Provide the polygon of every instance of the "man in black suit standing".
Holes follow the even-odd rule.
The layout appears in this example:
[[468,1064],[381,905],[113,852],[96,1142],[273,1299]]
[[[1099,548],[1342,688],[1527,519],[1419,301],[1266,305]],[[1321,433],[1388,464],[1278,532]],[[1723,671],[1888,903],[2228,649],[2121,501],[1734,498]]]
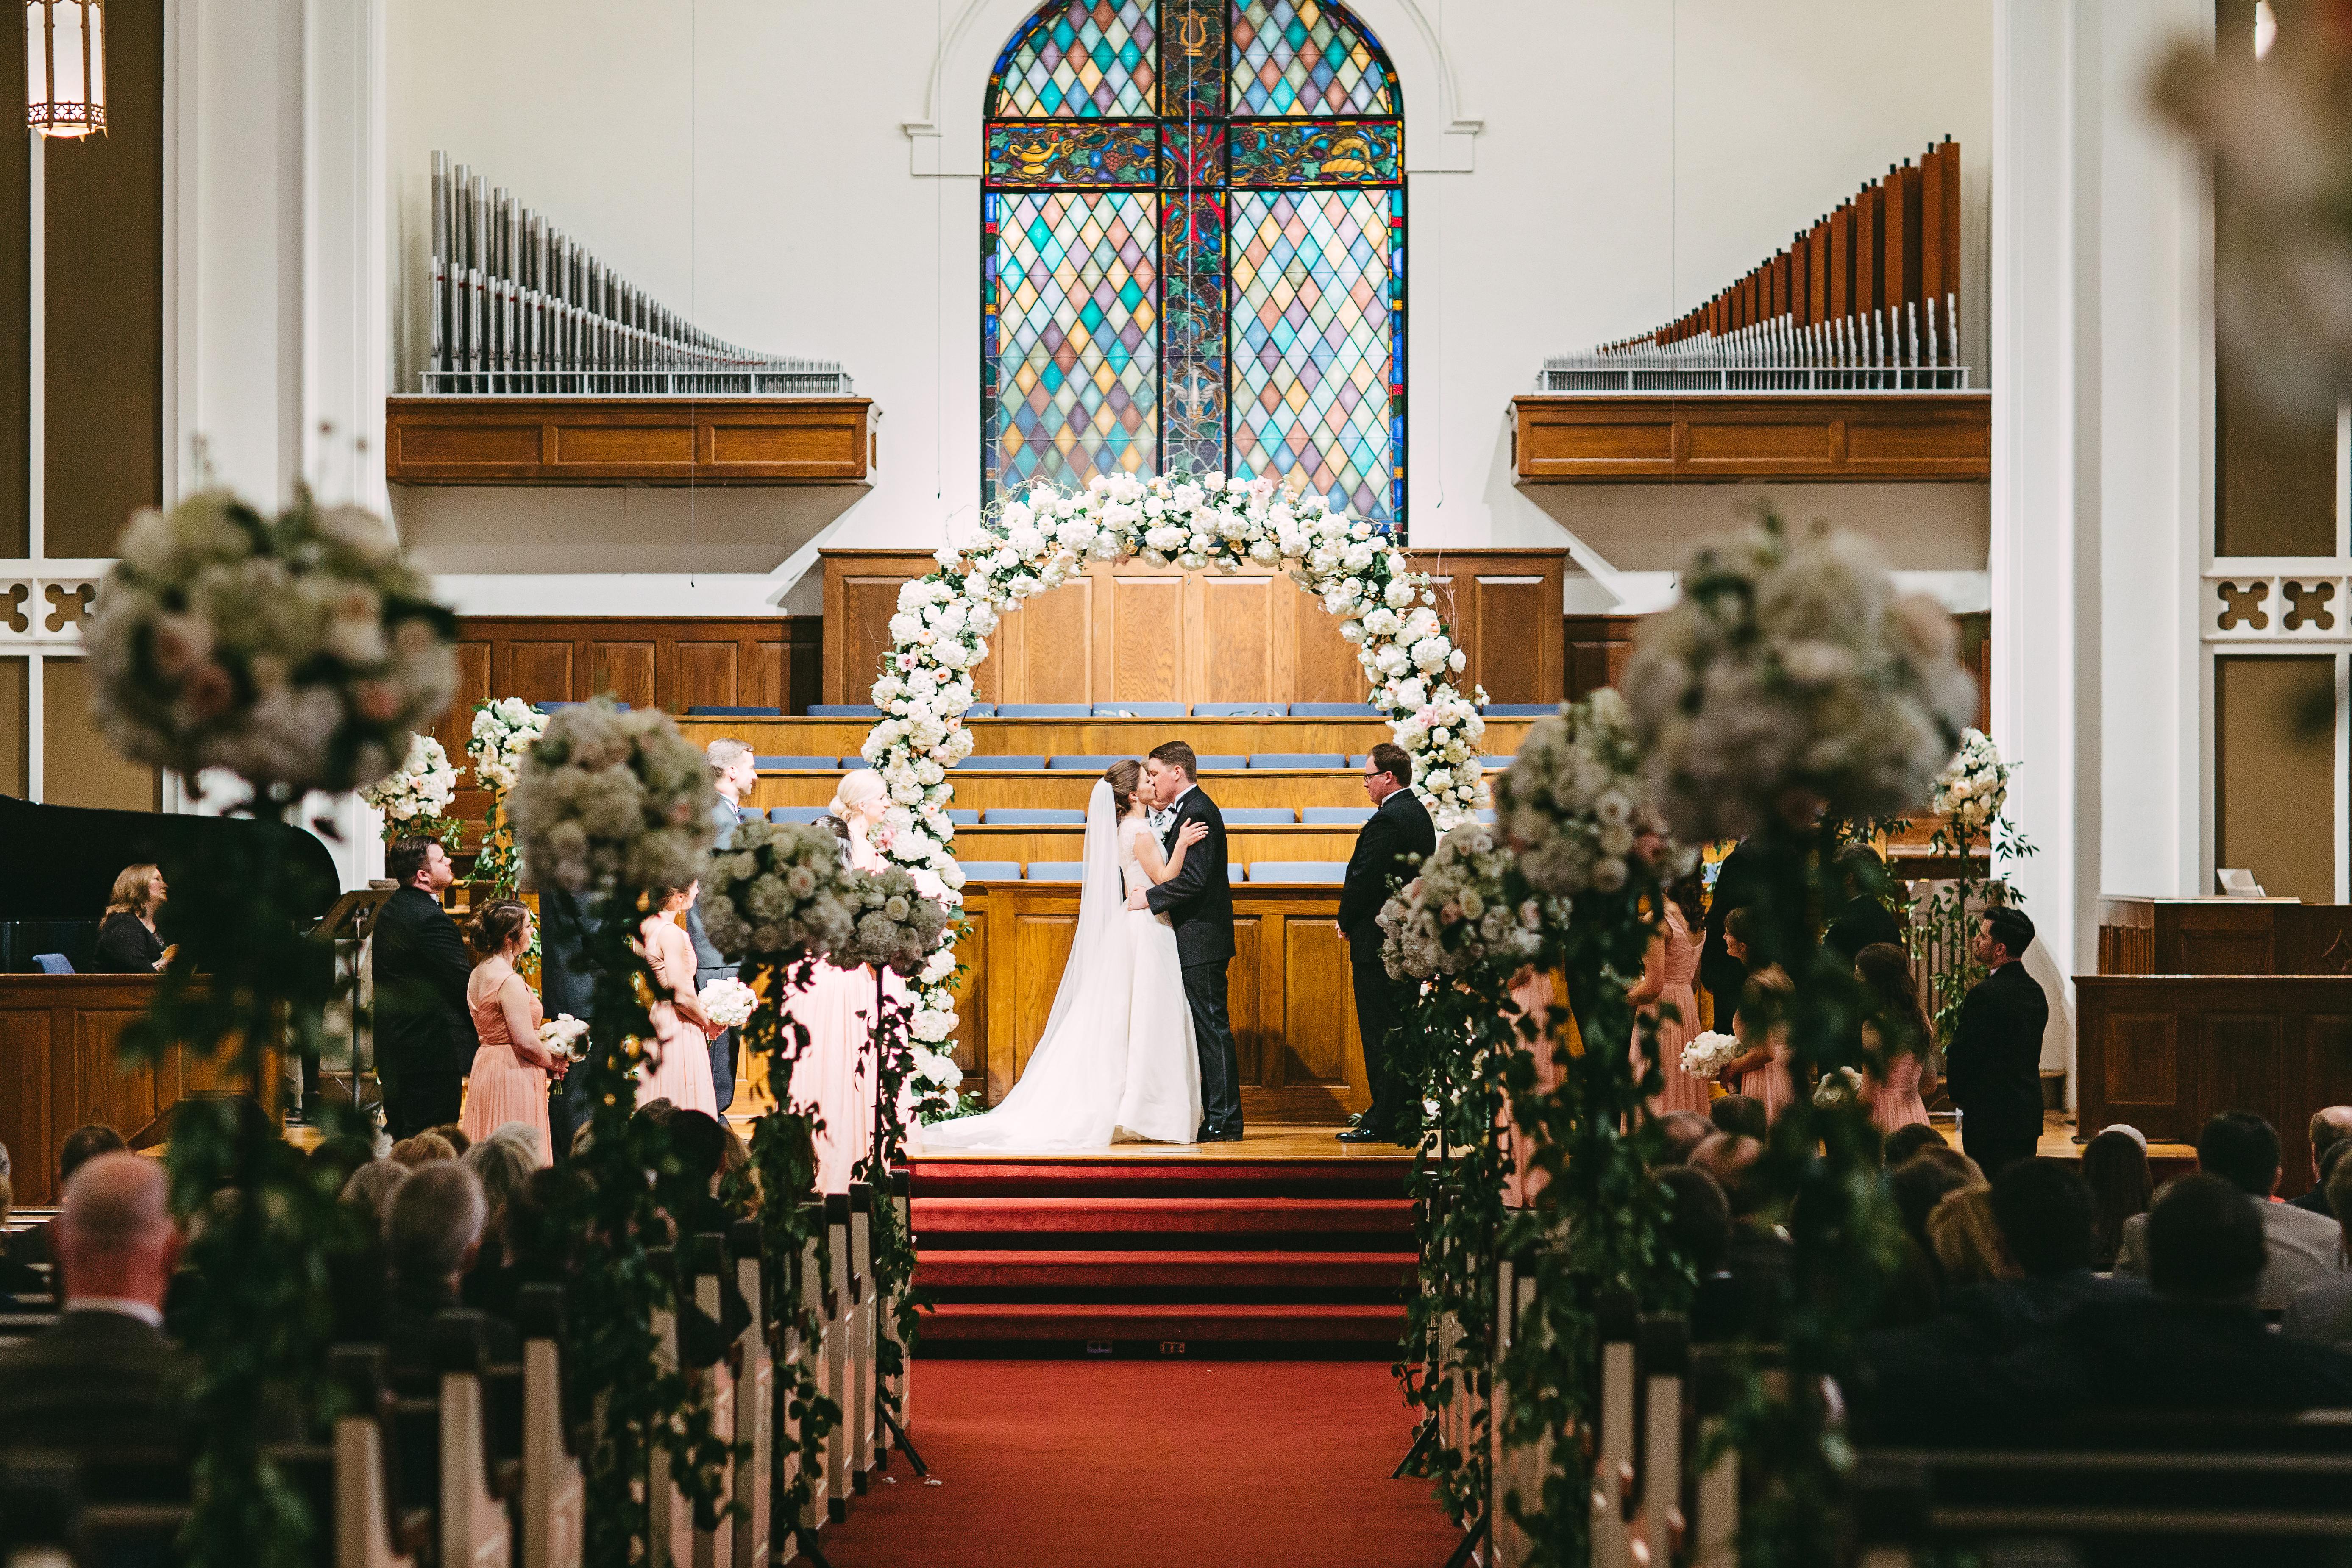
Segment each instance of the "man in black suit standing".
[[0,1449],[19,1445],[79,1453],[173,1444],[178,1435],[170,1414],[180,1359],[163,1330],[163,1305],[183,1244],[166,1206],[166,1176],[160,1163],[124,1152],[99,1155],[79,1167],[67,1185],[60,1212],[51,1227],[53,1254],[62,1288],[63,1312],[57,1323],[37,1336],[0,1346]]
[[1391,978],[1381,958],[1382,935],[1376,918],[1396,885],[1433,852],[1437,835],[1426,809],[1412,786],[1412,759],[1400,746],[1385,742],[1372,747],[1363,785],[1376,810],[1362,827],[1346,871],[1338,914],[1339,930],[1349,945],[1352,985],[1372,1102],[1357,1125],[1337,1134],[1345,1142],[1399,1142],[1419,1122],[1404,1107],[1405,1089],[1391,1057],[1391,1035],[1403,1005],[1405,983]]
[[[593,1022],[597,975],[591,958],[601,897],[593,893],[583,896],[553,885],[540,889],[541,994],[544,1014],[550,1020],[566,1013],[581,1022]],[[552,1085],[550,1109],[552,1157],[560,1159],[568,1153],[579,1129],[589,1124],[594,1110],[588,1092],[588,1073],[576,1065]]]
[[396,1141],[459,1119],[463,1079],[478,1045],[465,997],[472,963],[463,940],[438,900],[454,879],[454,870],[440,843],[418,837],[397,839],[386,850],[387,877],[401,885],[375,916],[373,942],[375,1059],[391,1136]]
[[[710,815],[717,832],[714,850],[730,849],[737,826],[743,821],[759,819],[761,812],[740,805],[741,797],[757,783],[756,759],[751,746],[739,740],[722,739],[709,742],[706,752],[719,796]],[[740,964],[719,951],[708,935],[699,914],[698,900],[687,910],[685,927],[697,954],[697,990],[717,979],[735,976]],[[723,1115],[731,1103],[736,1083],[736,1033],[731,1027],[708,1041],[717,1111]]]
[[1838,853],[1834,864],[1845,902],[1823,934],[1822,945],[1849,968],[1863,947],[1878,943],[1902,945],[1901,931],[1895,919],[1876,896],[1888,881],[1885,862],[1870,845],[1851,843]]
[[2044,1119],[2039,1065],[2049,1011],[2046,995],[2020,962],[2034,939],[2034,925],[2021,911],[2003,905],[1985,911],[1970,945],[1973,955],[1992,972],[1965,997],[1947,1059],[1947,1083],[1954,1102],[1960,1110],[1964,1150],[1990,1182],[2011,1164],[2034,1156]]
[[1145,763],[1146,781],[1154,802],[1169,814],[1161,843],[1165,854],[1186,821],[1202,822],[1208,836],[1192,847],[1177,876],[1147,890],[1146,903],[1153,912],[1170,915],[1177,941],[1183,986],[1192,1019],[1202,1072],[1202,1118],[1196,1142],[1240,1141],[1244,1133],[1238,1083],[1238,1060],[1228,1016],[1227,966],[1235,951],[1225,827],[1218,806],[1198,788],[1195,752],[1184,742],[1169,742],[1152,750]]

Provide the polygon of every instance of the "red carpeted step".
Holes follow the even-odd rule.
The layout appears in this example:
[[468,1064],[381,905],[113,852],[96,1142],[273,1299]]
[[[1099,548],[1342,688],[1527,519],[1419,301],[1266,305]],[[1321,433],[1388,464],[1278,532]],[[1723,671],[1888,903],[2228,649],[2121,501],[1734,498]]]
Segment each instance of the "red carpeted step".
[[1396,1198],[1403,1195],[1412,1159],[1354,1158],[1274,1162],[1146,1160],[1091,1160],[1049,1163],[1037,1161],[915,1160],[909,1168],[914,1197],[1118,1196],[1145,1197],[1274,1196],[1342,1198]]
[[1411,1279],[1416,1261],[1413,1252],[1249,1250],[1211,1252],[972,1249],[919,1251],[914,1286],[923,1291],[992,1289],[1072,1288],[1088,1289],[1266,1288],[1395,1289]]
[[1215,1235],[1347,1234],[1411,1236],[1412,1203],[1405,1199],[1121,1197],[980,1197],[918,1198],[912,1199],[911,1225],[919,1237],[997,1234],[1185,1234]]
[[1057,1303],[945,1303],[924,1314],[921,1338],[933,1342],[1091,1341],[1393,1344],[1402,1331],[1404,1307],[1379,1304],[1144,1304],[1105,1306]]

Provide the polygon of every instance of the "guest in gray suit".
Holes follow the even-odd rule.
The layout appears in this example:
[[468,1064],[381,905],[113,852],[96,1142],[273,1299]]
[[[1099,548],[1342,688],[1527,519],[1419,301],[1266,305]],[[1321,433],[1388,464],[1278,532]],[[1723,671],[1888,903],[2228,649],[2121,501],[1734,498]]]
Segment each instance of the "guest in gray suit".
[[[2352,1352],[2352,1272],[2344,1272],[2316,1279],[2297,1289],[2289,1299],[2282,1328],[2287,1337]],[[2336,1159],[2325,1192],[2337,1213],[2352,1213],[2352,1158]]]
[[[740,822],[759,818],[760,813],[740,804],[756,782],[756,761],[752,747],[740,740],[723,739],[709,742],[706,754],[719,798],[711,814],[718,835],[714,848],[727,850]],[[696,954],[698,989],[717,979],[735,975],[740,961],[724,956],[708,936],[696,904],[688,906],[685,925]],[[709,1041],[709,1056],[717,1110],[723,1114],[731,1103],[735,1084],[736,1033],[730,1028]]]
[[[2314,1282],[2336,1279],[2344,1271],[2343,1227],[2332,1218],[2269,1200],[2278,1185],[2281,1172],[2280,1142],[2274,1130],[2259,1116],[2245,1110],[2228,1110],[2212,1117],[2200,1132],[2198,1146],[2199,1171],[2230,1181],[2254,1201],[2265,1239],[2265,1262],[2257,1285],[2254,1305],[2264,1310],[2284,1310],[2300,1289]],[[2126,1220],[2115,1272],[2142,1278],[2149,1277],[2148,1215]]]

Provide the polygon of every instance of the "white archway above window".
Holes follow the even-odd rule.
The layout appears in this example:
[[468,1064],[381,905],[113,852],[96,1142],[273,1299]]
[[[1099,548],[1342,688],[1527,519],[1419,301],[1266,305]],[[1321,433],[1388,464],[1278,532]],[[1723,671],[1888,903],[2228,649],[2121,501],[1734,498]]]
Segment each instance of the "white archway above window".
[[[938,39],[924,119],[904,122],[902,129],[910,142],[910,173],[919,177],[979,178],[983,169],[982,127],[988,84],[1006,41],[1036,11],[1037,0],[963,0]],[[1417,0],[1349,0],[1348,7],[1379,39],[1398,76],[1405,105],[1405,173],[1469,173],[1473,167],[1473,146],[1484,121],[1463,114],[1452,62],[1445,54],[1433,19]]]

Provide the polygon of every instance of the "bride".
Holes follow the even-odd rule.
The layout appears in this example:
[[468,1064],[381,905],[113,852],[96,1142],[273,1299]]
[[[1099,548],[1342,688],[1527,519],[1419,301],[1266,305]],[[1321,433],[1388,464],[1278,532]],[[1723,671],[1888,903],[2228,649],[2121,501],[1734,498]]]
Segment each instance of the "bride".
[[1125,759],[1112,765],[1092,789],[1088,808],[1082,891],[1076,934],[1043,1034],[1018,1080],[998,1106],[985,1113],[927,1126],[919,1135],[923,1150],[1099,1148],[1122,1140],[1190,1143],[1202,1118],[1201,1078],[1191,1014],[1183,991],[1175,935],[1168,919],[1142,907],[1146,889],[1173,878],[1206,827],[1188,821],[1164,860],[1140,800],[1141,765]]

